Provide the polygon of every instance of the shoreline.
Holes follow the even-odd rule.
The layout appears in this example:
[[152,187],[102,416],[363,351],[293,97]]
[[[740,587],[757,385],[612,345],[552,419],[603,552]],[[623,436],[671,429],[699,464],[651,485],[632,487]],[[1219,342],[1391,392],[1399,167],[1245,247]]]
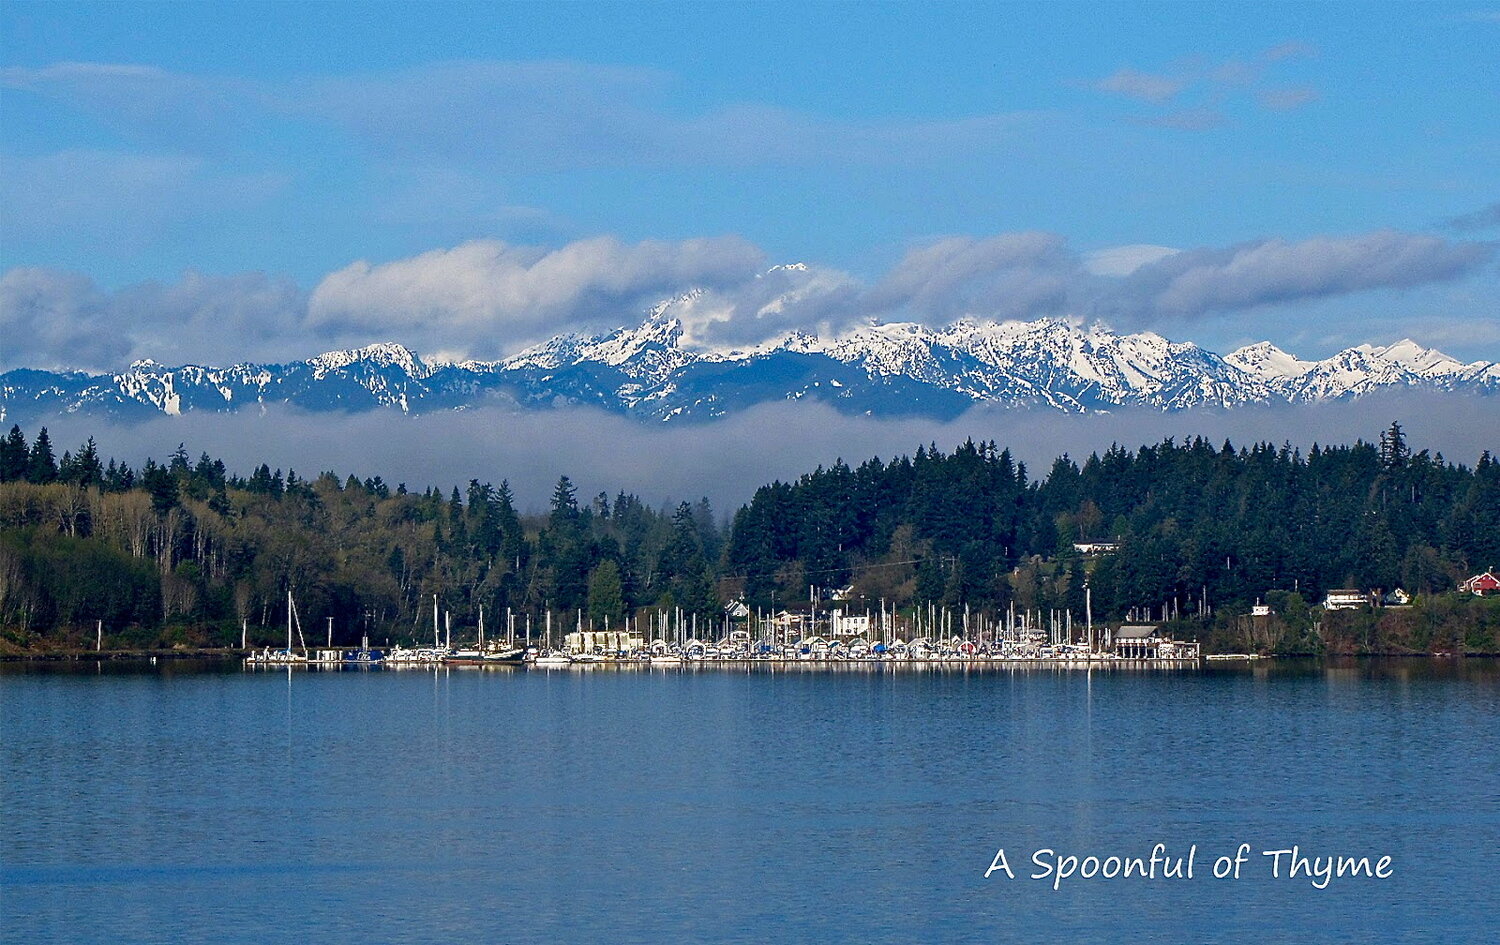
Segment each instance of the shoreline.
[[[797,660],[744,660],[700,659],[687,662],[719,665],[757,663],[798,664],[902,665],[927,663],[949,665],[1017,665],[1048,664],[1094,666],[1116,663],[1158,662],[1167,665],[1199,665],[1203,663],[1234,665],[1272,660],[1353,660],[1374,659],[1487,660],[1500,659],[1500,653],[1478,652],[1377,652],[1369,653],[1208,654],[1199,660],[1100,660],[1026,659],[840,660],[801,659]],[[184,660],[207,659],[241,660],[258,649],[222,648],[142,648],[114,650],[48,650],[0,653],[0,663],[57,663],[99,661],[118,662],[153,659]],[[639,661],[625,660],[606,660],[594,665],[634,665]]]

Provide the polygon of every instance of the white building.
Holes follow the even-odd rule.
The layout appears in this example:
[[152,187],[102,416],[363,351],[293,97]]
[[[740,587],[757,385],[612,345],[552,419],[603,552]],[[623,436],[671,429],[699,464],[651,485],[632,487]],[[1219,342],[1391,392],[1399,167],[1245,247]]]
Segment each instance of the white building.
[[1357,589],[1337,589],[1328,591],[1322,605],[1326,610],[1361,609],[1369,604],[1369,595]]
[[836,610],[832,612],[831,623],[831,633],[836,638],[862,637],[868,634],[871,624],[871,617],[867,614],[853,616],[847,615],[842,611]]
[[1074,551],[1086,556],[1095,556],[1103,554],[1111,554],[1117,552],[1120,544],[1116,542],[1078,542],[1073,544]]

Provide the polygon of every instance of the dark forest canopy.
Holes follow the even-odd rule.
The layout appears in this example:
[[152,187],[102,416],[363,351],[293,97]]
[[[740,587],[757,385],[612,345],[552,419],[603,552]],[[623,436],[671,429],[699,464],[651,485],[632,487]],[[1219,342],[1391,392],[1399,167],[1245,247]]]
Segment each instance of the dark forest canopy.
[[[44,429],[30,442],[18,427],[0,442],[0,624],[14,639],[33,639],[105,624],[119,640],[237,641],[242,620],[255,631],[283,624],[288,590],[304,614],[334,619],[339,639],[417,637],[430,629],[433,594],[459,627],[473,624],[482,605],[494,628],[506,612],[612,624],[645,608],[680,609],[717,622],[731,599],[766,608],[805,604],[815,588],[848,587],[869,605],[1081,610],[1086,578],[1096,618],[1205,601],[1233,610],[1273,591],[1300,591],[1308,600],[1332,587],[1404,588],[1420,594],[1450,590],[1460,578],[1500,563],[1500,467],[1487,451],[1472,468],[1411,448],[1397,423],[1374,442],[1334,447],[1165,441],[1133,450],[1115,446],[1080,462],[1063,455],[1038,479],[995,443],[965,443],[950,453],[924,446],[914,456],[821,468],[793,482],[765,485],[735,514],[726,534],[705,500],[657,510],[626,493],[580,501],[569,479],[559,481],[545,516],[519,515],[508,486],[472,481],[445,494],[327,472],[309,480],[262,465],[243,478],[205,454],[194,461],[181,446],[164,464],[149,460],[139,470],[100,457],[93,440],[58,456]],[[1116,542],[1117,552],[1089,558],[1073,548],[1087,542]]]

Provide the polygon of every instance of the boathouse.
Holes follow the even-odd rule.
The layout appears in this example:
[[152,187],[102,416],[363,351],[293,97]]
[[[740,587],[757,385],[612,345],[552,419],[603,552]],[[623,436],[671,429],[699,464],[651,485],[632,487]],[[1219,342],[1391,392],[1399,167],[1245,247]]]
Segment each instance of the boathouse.
[[1130,660],[1197,660],[1200,654],[1200,643],[1179,641],[1160,634],[1158,625],[1134,625],[1126,624],[1113,631],[1110,637],[1109,648],[1116,658]]
[[643,647],[643,641],[640,636],[621,630],[604,630],[600,631],[580,631],[566,634],[564,646],[567,651],[574,654],[613,653],[626,652]]
[[1158,646],[1162,642],[1157,625],[1123,625],[1112,633],[1113,652],[1120,659],[1157,659]]

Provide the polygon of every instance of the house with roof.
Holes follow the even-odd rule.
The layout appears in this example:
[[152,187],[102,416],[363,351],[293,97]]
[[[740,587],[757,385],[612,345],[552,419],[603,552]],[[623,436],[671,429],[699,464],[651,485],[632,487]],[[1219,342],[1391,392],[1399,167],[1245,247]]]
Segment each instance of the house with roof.
[[1500,592],[1500,581],[1491,571],[1487,571],[1471,577],[1458,585],[1458,592],[1472,594],[1476,596],[1485,596]]
[[1413,596],[1402,588],[1398,587],[1384,594],[1380,598],[1381,605],[1385,607],[1399,607],[1410,606]]
[[1106,647],[1117,659],[1138,660],[1197,660],[1200,655],[1200,645],[1195,642],[1185,642],[1176,640],[1161,634],[1157,625],[1137,625],[1125,624],[1109,633]]
[[1086,557],[1096,557],[1100,555],[1117,553],[1119,549],[1119,542],[1075,542],[1072,546],[1074,551]]
[[1370,595],[1358,589],[1335,589],[1328,591],[1322,605],[1325,610],[1354,610],[1369,606],[1371,599]]

